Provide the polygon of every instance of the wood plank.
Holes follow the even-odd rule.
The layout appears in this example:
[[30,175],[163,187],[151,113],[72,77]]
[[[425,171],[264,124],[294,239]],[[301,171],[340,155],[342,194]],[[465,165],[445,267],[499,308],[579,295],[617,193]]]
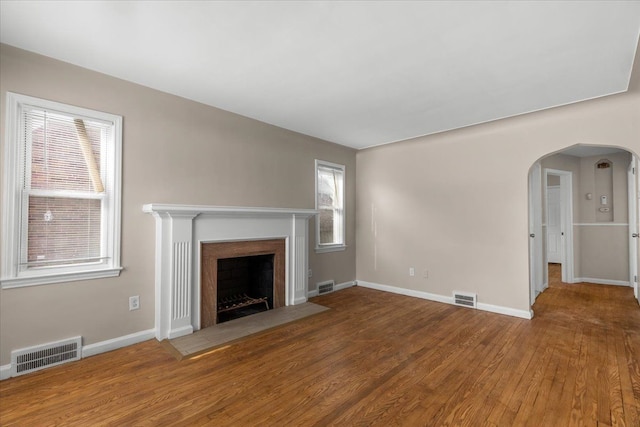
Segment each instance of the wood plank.
[[570,285],[553,282],[533,306],[537,317],[530,321],[356,287],[313,298],[312,302],[332,309],[299,321],[271,329],[189,359],[179,361],[161,344],[154,340],[0,382],[0,425],[221,425],[480,425],[640,425],[640,310],[629,288],[587,284]]

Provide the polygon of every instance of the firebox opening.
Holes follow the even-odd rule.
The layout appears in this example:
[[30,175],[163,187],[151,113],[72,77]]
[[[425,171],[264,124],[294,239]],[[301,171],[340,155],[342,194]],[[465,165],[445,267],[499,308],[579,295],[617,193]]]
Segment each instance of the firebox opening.
[[217,266],[217,324],[274,308],[274,253],[266,255],[260,255],[218,259]]

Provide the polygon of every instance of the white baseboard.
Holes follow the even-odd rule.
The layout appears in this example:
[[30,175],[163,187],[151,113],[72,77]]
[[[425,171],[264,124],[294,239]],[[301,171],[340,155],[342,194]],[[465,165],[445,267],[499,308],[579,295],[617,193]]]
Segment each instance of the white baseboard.
[[[347,282],[341,283],[334,286],[334,291],[335,291],[343,289],[357,285],[355,281],[349,281]],[[307,298],[312,298],[318,296],[318,293],[317,288],[316,290],[308,291],[307,296]]]
[[88,357],[120,348],[135,344],[155,338],[155,329],[151,329],[142,331],[124,336],[96,343],[83,346],[82,351],[82,357]]
[[11,364],[6,364],[8,365],[4,365],[0,366],[0,380],[4,380],[10,378],[11,374]]
[[477,309],[498,314],[508,315],[514,317],[523,318],[529,320],[533,318],[533,313],[530,309],[529,311],[515,309],[508,307],[500,306],[489,304],[481,303],[477,303]]
[[[404,295],[453,305],[455,300],[451,297],[419,291],[401,288],[392,286],[357,280],[357,285],[373,289]],[[520,318],[529,319],[533,317],[532,311],[520,310],[507,307],[493,305],[477,302],[477,309],[494,313],[507,315]]]
[[[120,348],[146,341],[155,337],[155,329],[150,329],[148,330],[139,332],[116,338],[88,345],[82,347],[82,358],[88,357]],[[0,366],[0,380],[4,380],[11,377],[11,364],[10,364]]]
[[632,285],[628,281],[612,280],[605,279],[589,278],[574,278],[573,283],[579,283],[583,282],[597,284],[607,285],[624,286],[628,287]]

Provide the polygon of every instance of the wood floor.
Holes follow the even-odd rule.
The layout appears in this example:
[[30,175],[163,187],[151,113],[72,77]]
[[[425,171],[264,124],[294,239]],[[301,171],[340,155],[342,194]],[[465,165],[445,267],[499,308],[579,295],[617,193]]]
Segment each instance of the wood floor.
[[597,285],[566,285],[556,280],[536,301],[534,320],[525,320],[356,287],[319,297],[311,301],[332,308],[315,316],[268,331],[193,359],[178,361],[154,340],[57,367],[0,382],[0,425],[40,426],[51,425],[80,426],[109,425],[190,426],[205,425],[228,426],[419,426],[423,425],[518,426],[640,426],[640,308],[633,298],[631,288]]

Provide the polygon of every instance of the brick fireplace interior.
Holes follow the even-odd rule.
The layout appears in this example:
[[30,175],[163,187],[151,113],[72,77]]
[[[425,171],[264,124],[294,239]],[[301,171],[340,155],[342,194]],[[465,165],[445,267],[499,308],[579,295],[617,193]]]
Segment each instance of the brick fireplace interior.
[[202,243],[201,250],[201,329],[226,321],[283,306],[285,299],[285,239],[275,239],[271,240],[262,240]]

